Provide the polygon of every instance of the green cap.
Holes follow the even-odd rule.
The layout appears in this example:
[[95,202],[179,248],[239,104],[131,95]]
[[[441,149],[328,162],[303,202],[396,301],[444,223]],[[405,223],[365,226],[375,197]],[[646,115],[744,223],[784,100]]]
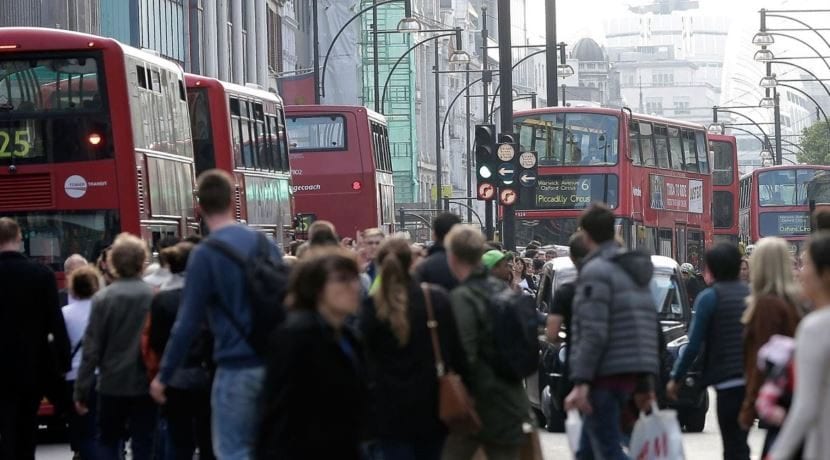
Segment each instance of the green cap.
[[482,263],[489,269],[491,269],[502,260],[507,256],[502,251],[496,250],[491,250],[482,255]]

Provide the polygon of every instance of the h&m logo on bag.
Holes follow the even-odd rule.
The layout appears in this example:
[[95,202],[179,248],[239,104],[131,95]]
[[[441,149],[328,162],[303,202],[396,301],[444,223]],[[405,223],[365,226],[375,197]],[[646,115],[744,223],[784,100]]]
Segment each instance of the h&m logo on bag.
[[668,459],[669,457],[668,434],[664,431],[661,436],[652,439],[645,443],[640,449],[639,455],[637,456],[637,460],[651,460]]

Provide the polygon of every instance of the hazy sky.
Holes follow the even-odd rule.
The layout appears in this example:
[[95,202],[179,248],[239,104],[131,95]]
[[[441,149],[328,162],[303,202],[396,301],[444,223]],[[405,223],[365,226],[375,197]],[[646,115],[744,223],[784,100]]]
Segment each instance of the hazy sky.
[[[650,0],[557,0],[557,40],[573,43],[580,38],[590,36],[603,45],[604,39],[604,21],[621,14],[626,14],[628,5],[650,4]],[[824,0],[700,0],[701,9],[705,14],[722,15],[735,18],[749,16],[757,21],[759,8],[774,9],[830,9],[830,1]],[[545,0],[528,0],[529,20],[530,28],[538,34],[543,34],[545,17],[539,13],[539,7],[543,7]],[[814,27],[830,27],[830,12],[810,16],[809,23]],[[830,32],[825,32],[826,36],[830,36]]]

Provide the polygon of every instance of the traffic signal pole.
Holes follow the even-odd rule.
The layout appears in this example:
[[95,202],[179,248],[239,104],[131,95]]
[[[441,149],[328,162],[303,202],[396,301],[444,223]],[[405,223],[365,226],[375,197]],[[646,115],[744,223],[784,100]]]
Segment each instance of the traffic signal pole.
[[[511,0],[498,0],[498,31],[499,53],[500,102],[500,108],[501,134],[512,135],[513,131],[512,58],[511,11]],[[514,205],[503,206],[502,233],[502,239],[505,249],[514,251],[516,246],[515,235],[515,218]]]
[[[488,123],[489,114],[487,101],[489,100],[489,85],[492,79],[488,66],[489,62],[488,57],[488,36],[486,7],[482,7],[482,28],[481,32],[482,36],[482,60],[483,72],[482,76],[483,90],[482,119],[481,123]],[[484,201],[485,209],[485,236],[488,241],[494,239],[494,229],[493,208],[494,204],[490,201]]]

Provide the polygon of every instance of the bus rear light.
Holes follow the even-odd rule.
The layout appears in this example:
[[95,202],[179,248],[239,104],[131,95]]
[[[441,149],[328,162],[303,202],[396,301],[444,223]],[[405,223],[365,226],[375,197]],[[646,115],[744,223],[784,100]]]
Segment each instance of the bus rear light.
[[10,50],[19,48],[19,45],[17,44],[0,44],[0,50]]
[[359,181],[353,181],[352,184],[352,188],[354,191],[358,191],[362,189],[362,183]]
[[100,144],[102,140],[102,136],[101,135],[96,133],[93,133],[88,136],[88,141],[91,145],[96,146]]

